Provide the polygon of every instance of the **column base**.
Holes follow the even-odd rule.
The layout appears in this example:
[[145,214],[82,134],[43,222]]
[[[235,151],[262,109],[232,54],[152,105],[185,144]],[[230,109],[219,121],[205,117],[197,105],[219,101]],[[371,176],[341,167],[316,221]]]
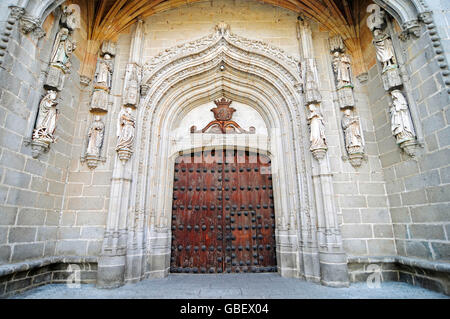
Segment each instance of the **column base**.
[[349,277],[347,265],[347,259],[345,253],[323,253],[319,253],[319,258],[321,278],[321,284],[326,286],[339,288],[342,287],[349,287]]
[[117,288],[124,285],[125,265],[125,256],[101,256],[98,263],[97,279],[96,288],[103,288],[107,289],[112,288]]

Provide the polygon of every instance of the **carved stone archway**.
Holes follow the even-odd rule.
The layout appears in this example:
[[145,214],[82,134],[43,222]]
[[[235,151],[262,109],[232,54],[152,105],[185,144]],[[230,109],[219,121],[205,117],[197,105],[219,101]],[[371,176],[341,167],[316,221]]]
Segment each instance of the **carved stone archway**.
[[[116,161],[112,181],[111,198],[106,233],[98,271],[98,286],[103,287],[115,287],[127,282],[134,282],[146,277],[166,277],[169,271],[171,232],[170,228],[173,169],[174,160],[179,153],[207,147],[243,147],[269,153],[276,170],[273,174],[276,228],[277,262],[281,276],[302,278],[332,286],[348,286],[346,258],[342,250],[339,230],[336,223],[327,219],[327,214],[335,214],[333,199],[328,193],[330,185],[322,185],[323,178],[312,178],[318,168],[309,151],[309,136],[303,100],[303,84],[301,62],[279,49],[258,41],[249,40],[232,34],[226,24],[219,24],[214,33],[195,41],[167,50],[154,58],[145,68],[145,74],[142,85],[146,86],[148,93],[137,108],[137,126],[135,153],[129,162]],[[171,133],[182,116],[200,104],[224,97],[250,106],[260,113],[270,133],[267,137],[267,148],[250,144],[245,140],[223,138],[180,143],[172,138]]]

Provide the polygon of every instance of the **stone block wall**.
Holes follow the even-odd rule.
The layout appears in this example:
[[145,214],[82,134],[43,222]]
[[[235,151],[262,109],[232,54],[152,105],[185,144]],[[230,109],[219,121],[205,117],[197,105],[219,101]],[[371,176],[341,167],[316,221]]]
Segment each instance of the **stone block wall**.
[[335,89],[331,58],[328,40],[329,36],[328,32],[321,32],[316,24],[313,28],[314,45],[320,78],[319,83],[323,100],[322,105],[322,111],[326,122],[325,126],[328,145],[328,155],[331,168],[336,205],[341,227],[344,249],[349,256],[367,256],[396,255],[396,249],[390,214],[387,200],[385,183],[375,136],[375,128],[368,98],[367,86],[361,85],[355,75],[353,79],[356,105],[355,109],[360,118],[365,144],[365,150],[367,157],[360,167],[355,168],[344,157],[348,155],[345,148],[344,135],[341,125],[342,111],[340,110]]
[[424,26],[419,38],[412,37],[404,42],[395,39],[401,50],[409,80],[413,101],[409,101],[412,112],[416,111],[419,119],[414,123],[421,145],[414,159],[401,152],[391,132],[389,108],[390,100],[383,88],[379,74],[378,66],[374,65],[369,71],[369,80],[367,87],[371,112],[374,120],[375,136],[386,183],[386,188],[398,254],[402,256],[415,257],[432,260],[450,260],[449,229],[450,216],[449,211],[450,192],[449,181],[450,136],[448,107],[450,102],[449,97],[435,53],[431,44],[429,30]]
[[60,112],[56,130],[57,142],[52,145],[50,151],[36,159],[31,157],[31,147],[27,145],[31,138],[39,103],[44,93],[43,83],[52,46],[57,31],[56,18],[50,15],[44,25],[46,36],[39,40],[30,35],[24,35],[18,31],[18,23],[15,25],[8,44],[8,49],[0,69],[0,204],[2,211],[2,218],[0,218],[0,264],[13,263],[24,260],[54,255],[58,238],[58,228],[64,195],[75,125],[75,116],[78,106],[80,87],[78,73],[80,63],[76,56],[72,57],[72,72],[66,79],[65,88],[61,93],[58,108]]
[[125,32],[117,38],[117,52],[114,63],[113,83],[110,95],[110,105],[107,113],[100,116],[105,123],[103,147],[105,151],[105,157],[95,169],[90,169],[80,158],[84,151],[89,126],[95,116],[89,110],[92,97],[92,80],[89,86],[83,88],[80,95],[80,101],[77,111],[73,142],[71,151],[72,155],[69,165],[64,207],[62,211],[59,231],[60,235],[56,251],[56,255],[99,256],[101,251],[109,206],[112,172],[116,157],[117,129],[118,116],[121,109],[123,84],[126,66],[128,62],[131,42],[131,32]]

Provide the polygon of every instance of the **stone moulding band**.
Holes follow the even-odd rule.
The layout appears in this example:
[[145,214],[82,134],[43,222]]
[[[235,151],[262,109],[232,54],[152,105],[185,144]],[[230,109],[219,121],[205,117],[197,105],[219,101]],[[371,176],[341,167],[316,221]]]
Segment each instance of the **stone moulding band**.
[[[94,256],[52,256],[38,259],[29,260],[13,264],[0,265],[0,299],[15,295],[40,286],[48,284],[94,284],[97,276],[97,263],[98,258]],[[76,282],[72,282],[75,278]]]
[[[450,263],[435,261],[431,261],[412,257],[400,256],[347,256],[347,261],[350,271],[349,271],[351,282],[365,281],[369,281],[369,276],[377,272],[383,277],[382,281],[396,281],[405,282],[423,287],[431,290],[450,295]],[[378,271],[373,268],[369,269],[369,265],[381,265]]]
[[348,256],[347,259],[348,263],[397,263],[409,266],[418,267],[425,269],[446,272],[450,273],[450,263],[441,262],[424,260],[416,258],[401,256]]
[[46,266],[51,264],[60,263],[68,263],[66,264],[75,263],[97,263],[99,257],[93,256],[54,256],[50,257],[45,257],[41,259],[37,259],[33,260],[25,261],[13,264],[0,265],[0,277],[1,277],[15,273],[30,270],[37,268]]

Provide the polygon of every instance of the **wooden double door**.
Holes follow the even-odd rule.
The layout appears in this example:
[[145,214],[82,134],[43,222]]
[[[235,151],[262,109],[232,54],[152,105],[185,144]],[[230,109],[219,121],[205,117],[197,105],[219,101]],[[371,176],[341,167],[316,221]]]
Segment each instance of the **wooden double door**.
[[177,158],[175,165],[172,216],[171,273],[210,273],[271,272],[276,271],[275,218],[274,211],[272,177],[269,157],[253,152],[237,150],[212,150],[183,155]]

